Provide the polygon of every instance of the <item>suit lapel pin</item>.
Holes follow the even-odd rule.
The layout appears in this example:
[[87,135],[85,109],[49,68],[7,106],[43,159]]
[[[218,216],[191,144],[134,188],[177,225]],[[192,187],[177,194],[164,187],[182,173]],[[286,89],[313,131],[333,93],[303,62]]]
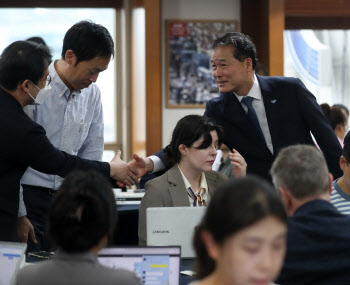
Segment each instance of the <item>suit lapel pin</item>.
[[273,104],[277,102],[277,100],[275,99],[270,101],[272,102],[270,103],[274,103]]

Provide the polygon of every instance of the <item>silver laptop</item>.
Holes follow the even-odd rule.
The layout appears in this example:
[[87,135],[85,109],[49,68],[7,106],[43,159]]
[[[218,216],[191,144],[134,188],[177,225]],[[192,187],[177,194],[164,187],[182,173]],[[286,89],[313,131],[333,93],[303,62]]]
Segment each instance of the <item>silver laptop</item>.
[[142,284],[179,285],[180,263],[181,248],[177,246],[170,247],[113,247],[102,249],[99,253],[98,259],[100,263],[108,267],[124,269],[135,272],[137,276],[141,279]]
[[0,284],[15,284],[17,274],[20,267],[24,264],[25,260],[25,251],[27,246],[25,243],[3,242],[1,240],[0,245]]
[[154,208],[147,208],[146,215],[147,241],[147,245],[152,246],[177,245],[181,245],[181,257],[188,258],[196,257],[192,245],[192,241],[195,227],[199,224],[206,210],[206,207],[156,207]]

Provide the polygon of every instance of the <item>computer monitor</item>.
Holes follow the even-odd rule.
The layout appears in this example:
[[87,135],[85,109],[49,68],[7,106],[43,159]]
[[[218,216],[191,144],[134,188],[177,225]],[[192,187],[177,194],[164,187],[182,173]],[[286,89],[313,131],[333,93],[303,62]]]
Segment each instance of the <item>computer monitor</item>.
[[27,246],[25,243],[21,243],[7,242],[0,241],[0,284],[15,284],[17,274],[19,269],[25,261],[25,251]]
[[195,258],[195,253],[193,249],[192,242],[195,228],[200,222],[206,210],[206,207],[152,207],[146,209],[146,212],[147,246],[166,246],[177,245],[181,246],[181,257],[186,258]]
[[164,285],[164,284],[173,285],[179,284],[180,262],[181,248],[177,246],[178,247],[138,247],[111,247],[102,249],[99,253],[98,259],[100,263],[108,267],[130,270],[135,272],[143,284]]

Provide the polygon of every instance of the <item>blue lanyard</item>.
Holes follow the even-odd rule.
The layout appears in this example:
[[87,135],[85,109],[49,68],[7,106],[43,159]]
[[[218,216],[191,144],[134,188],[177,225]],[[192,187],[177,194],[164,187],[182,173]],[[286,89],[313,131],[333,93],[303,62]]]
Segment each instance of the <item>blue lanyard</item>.
[[188,195],[194,200],[193,205],[194,206],[196,206],[197,198],[197,196],[196,196],[190,186],[188,189]]

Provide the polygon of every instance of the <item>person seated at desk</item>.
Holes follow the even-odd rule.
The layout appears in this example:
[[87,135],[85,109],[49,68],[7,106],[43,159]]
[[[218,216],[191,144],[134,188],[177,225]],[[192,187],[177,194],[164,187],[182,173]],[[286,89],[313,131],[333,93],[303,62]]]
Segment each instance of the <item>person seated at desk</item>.
[[[228,179],[226,177],[216,172],[212,171],[212,166],[216,157],[217,151],[222,141],[223,135],[221,128],[211,119],[204,116],[194,115],[188,115],[181,119],[177,124],[173,132],[171,141],[165,152],[167,159],[172,167],[160,177],[148,181],[145,185],[146,192],[141,202],[139,213],[139,245],[146,245],[146,209],[149,207],[170,207],[193,206],[206,206],[210,199],[210,197],[218,186]],[[247,165],[244,159],[235,149],[230,155],[233,171],[235,177],[245,176]]]
[[196,280],[190,284],[195,285],[217,285],[252,284],[268,285],[277,277],[282,265],[286,249],[287,217],[283,204],[274,188],[262,180],[254,177],[246,177],[231,181],[215,192],[201,223],[196,230],[193,243],[197,257],[195,264]]
[[343,147],[343,141],[347,131],[348,121],[347,117],[341,109],[337,107],[331,107],[326,103],[324,103],[320,105],[323,112],[329,121],[331,125],[333,130],[337,137],[341,146]]
[[308,285],[312,284],[323,285],[337,285],[350,284],[350,261],[349,257],[350,247],[350,216],[341,214],[330,202],[330,193],[332,189],[333,176],[329,171],[324,155],[317,148],[307,145],[293,145],[281,150],[275,160],[270,171],[276,189],[280,191],[288,217],[287,251],[282,269],[276,283],[280,285]]
[[114,196],[110,183],[100,174],[93,171],[77,171],[68,175],[55,196],[49,209],[49,236],[58,249],[53,258],[38,264],[26,266],[19,273],[17,280],[18,285],[55,284],[123,284],[140,285],[141,283],[134,273],[124,270],[107,268],[98,263],[97,257],[99,250],[106,246],[112,237],[117,218],[117,210]]

